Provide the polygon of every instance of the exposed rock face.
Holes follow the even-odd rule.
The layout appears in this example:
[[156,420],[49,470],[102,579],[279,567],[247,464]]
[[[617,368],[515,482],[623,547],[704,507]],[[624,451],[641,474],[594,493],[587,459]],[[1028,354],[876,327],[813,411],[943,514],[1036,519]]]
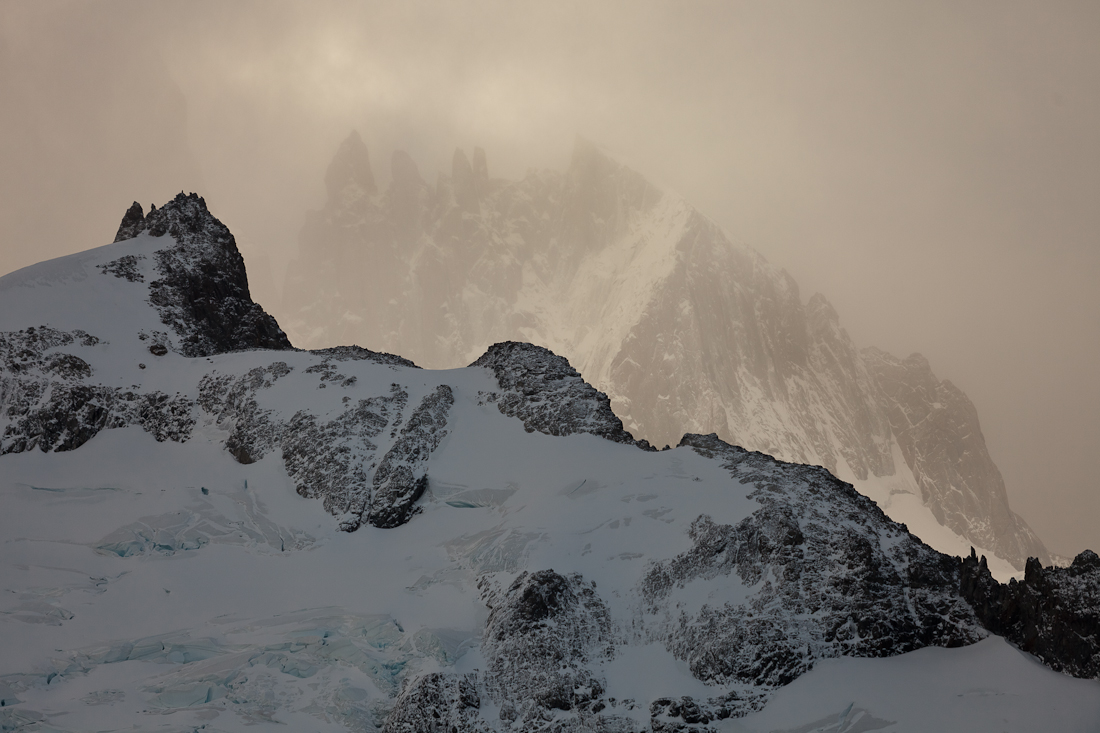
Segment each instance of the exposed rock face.
[[383,733],[447,733],[490,730],[480,719],[480,699],[474,675],[447,675],[440,673],[430,673],[416,680],[397,700],[392,711],[382,727]]
[[118,230],[115,237],[114,242],[124,241],[138,236],[146,227],[143,208],[140,203],[135,201],[125,213],[122,219]]
[[423,493],[428,483],[426,468],[429,457],[447,434],[447,418],[454,401],[453,392],[449,386],[441,385],[432,393],[426,396],[401,429],[397,440],[383,458],[375,471],[373,481],[374,486],[369,521],[374,526],[382,528],[396,527],[408,521],[414,510],[413,506]]
[[[739,481],[761,487],[751,495],[763,508],[734,526],[717,524],[708,516],[701,516],[690,526],[691,550],[652,567],[642,585],[647,614],[654,615],[656,634],[700,679],[724,683],[741,682],[759,688],[785,685],[813,666],[816,659],[840,656],[890,656],[926,646],[960,646],[984,637],[969,606],[956,594],[957,562],[927,547],[889,520],[874,503],[821,468],[777,462],[771,457],[726,444],[715,436],[686,435],[682,443],[718,460]],[[694,582],[712,582],[723,575],[739,579],[753,597],[742,604],[691,606],[684,590]]]
[[[1021,568],[1027,556],[1050,558],[1032,531],[1009,509],[1002,482],[981,440],[977,416],[960,391],[949,387],[915,388],[931,371],[906,372],[915,387],[898,394],[895,358],[877,351],[859,352],[823,295],[802,302],[796,283],[748,247],[731,242],[715,223],[673,194],[662,191],[591,143],[578,139],[567,173],[533,172],[516,182],[490,178],[484,151],[476,149],[472,165],[464,152],[456,150],[450,173],[427,185],[406,153],[394,153],[392,186],[376,195],[356,181],[330,194],[324,210],[309,214],[300,236],[301,259],[288,270],[284,323],[308,347],[354,342],[402,354],[433,369],[467,364],[494,342],[536,342],[567,358],[590,383],[609,396],[628,431],[657,445],[675,444],[684,433],[717,433],[725,440],[790,461],[821,465],[836,475],[858,481],[895,475],[914,486],[942,524]],[[332,169],[361,169],[367,157],[356,134],[338,150]],[[946,390],[952,403],[950,425],[915,427],[907,419],[933,411]]]
[[961,562],[960,593],[973,605],[976,615],[986,628],[1009,639],[1056,670],[1084,678],[1100,678],[1100,559],[1094,551],[1086,550],[1078,555],[1069,567],[1044,567],[1034,558],[1028,559],[1023,582],[1012,580],[1006,585],[998,583],[990,574],[984,556],[979,560],[973,552]]
[[610,619],[606,608],[593,586],[577,575],[566,577],[548,569],[532,573],[524,572],[504,591],[487,591],[485,600],[490,609],[483,648],[487,659],[486,685],[488,692],[501,704],[501,720],[527,730],[552,717],[550,711],[570,711],[575,715],[591,712],[594,705],[604,694],[605,683],[593,673],[593,664],[613,656],[614,646]]
[[[424,461],[445,433],[447,395],[428,396],[395,442],[409,397],[407,391],[395,382],[388,393],[346,402],[343,411],[326,420],[309,410],[299,410],[290,419],[259,407],[258,401],[292,370],[283,362],[276,362],[267,367],[256,367],[242,375],[205,376],[199,386],[199,406],[229,431],[225,447],[240,463],[253,463],[278,447],[285,465],[301,496],[323,499],[325,509],[339,518],[341,530],[355,531],[368,516],[376,517],[375,526],[394,527],[407,521],[424,487]],[[355,382],[336,372],[331,356],[304,369],[305,374],[317,375],[318,387],[349,388]],[[381,465],[376,457],[392,442]]]
[[153,435],[158,441],[171,440],[182,442],[189,438],[195,422],[192,401],[179,395],[171,396],[155,390],[144,392],[93,382],[93,369],[86,360],[75,354],[54,351],[62,347],[77,352],[97,346],[101,339],[79,330],[68,332],[41,325],[16,332],[0,332],[0,426],[0,454],[19,453],[37,448],[43,452],[74,450],[105,429],[137,425]]
[[592,433],[616,442],[634,444],[649,449],[648,441],[636,441],[622,426],[622,422],[612,411],[609,398],[588,384],[567,360],[542,347],[518,342],[507,342],[492,345],[484,355],[470,365],[484,367],[494,373],[502,392],[483,395],[483,401],[495,403],[502,414],[521,419],[528,432],[536,431],[552,435],[567,435],[579,433]]
[[[160,209],[154,207],[143,219],[140,205],[135,202],[123,217],[115,242],[124,241],[144,232],[156,237],[170,235],[175,242],[156,252],[156,269],[161,278],[149,284],[150,302],[157,307],[163,323],[171,328],[180,339],[180,352],[187,356],[204,356],[244,349],[290,349],[290,342],[275,320],[251,300],[243,259],[237,249],[234,237],[222,223],[210,214],[203,199],[195,194],[181,194]],[[127,278],[133,264],[120,262],[105,271]]]
[[416,364],[409,360],[396,355],[376,352],[357,346],[340,346],[313,350],[311,353],[339,362],[352,360],[353,361],[365,360],[375,363],[416,368]]
[[926,504],[941,523],[980,546],[995,549],[1002,557],[1015,559],[1038,555],[1048,565],[1051,561],[1038,538],[1021,518],[1010,510],[1003,478],[988,453],[975,408],[965,394],[950,382],[937,380],[926,359],[916,353],[902,360],[872,347],[863,351],[864,360],[875,379],[890,426],[907,464],[911,467]]

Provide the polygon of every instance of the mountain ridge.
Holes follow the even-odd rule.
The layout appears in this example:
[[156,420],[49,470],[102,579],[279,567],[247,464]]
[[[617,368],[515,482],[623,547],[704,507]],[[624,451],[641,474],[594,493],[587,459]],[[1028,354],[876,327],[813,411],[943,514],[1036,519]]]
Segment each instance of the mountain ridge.
[[[675,444],[684,432],[715,432],[732,442],[798,462],[820,464],[899,511],[899,492],[930,508],[934,520],[966,541],[1003,558],[1021,570],[1028,555],[1051,559],[1038,537],[1009,508],[1001,476],[989,458],[974,408],[961,392],[938,383],[930,369],[909,360],[887,360],[854,345],[825,296],[816,294],[803,304],[795,281],[748,247],[730,241],[718,226],[681,198],[661,190],[593,144],[579,137],[567,172],[537,171],[516,182],[489,178],[487,167],[475,178],[465,153],[456,151],[450,175],[441,174],[432,187],[413,168],[402,182],[374,195],[331,196],[324,209],[310,214],[300,236],[301,259],[289,268],[283,311],[289,330],[309,346],[351,340],[403,354],[429,367],[444,368],[468,363],[492,343],[513,339],[538,343],[568,357],[585,378],[610,397],[627,429],[657,445]],[[878,383],[887,377],[913,400],[946,398],[956,421],[915,432],[906,418],[918,405],[901,406]],[[971,436],[965,452],[957,446],[962,436]]]
[[[198,356],[184,355],[164,325],[151,293],[161,249],[191,259],[209,245],[141,232],[133,238],[0,278],[0,424],[3,428],[0,534],[11,539],[0,563],[1,723],[10,729],[154,728],[170,715],[174,726],[237,730],[290,725],[303,729],[620,731],[721,730],[730,717],[752,724],[774,699],[825,664],[971,649],[987,661],[972,686],[1007,668],[1042,693],[1011,694],[1006,704],[1020,720],[1085,718],[1100,695],[1022,657],[996,657],[1007,645],[984,628],[982,618],[1032,647],[1048,666],[1095,678],[1100,639],[1073,633],[1091,620],[1100,564],[1087,552],[1066,573],[1030,562],[1024,583],[1002,586],[981,561],[945,556],[922,543],[862,494],[821,467],[787,463],[706,435],[686,434],[677,448],[654,452],[624,431],[606,396],[587,384],[563,357],[532,344],[498,343],[470,368],[432,372],[400,358],[352,347],[320,351],[244,348]],[[41,440],[59,426],[85,440],[72,444]],[[94,395],[81,404],[52,396],[80,389]],[[201,344],[221,320],[194,321]],[[804,701],[804,724],[823,712]],[[29,440],[7,443],[12,424]],[[226,310],[242,306],[230,291]]]

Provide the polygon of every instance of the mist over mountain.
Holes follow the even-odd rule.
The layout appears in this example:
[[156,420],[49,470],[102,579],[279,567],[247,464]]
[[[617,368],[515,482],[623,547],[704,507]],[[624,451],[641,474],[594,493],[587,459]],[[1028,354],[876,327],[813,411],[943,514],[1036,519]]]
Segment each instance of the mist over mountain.
[[182,189],[200,191],[229,223],[248,264],[252,294],[282,321],[281,290],[305,209],[322,208],[324,165],[352,127],[364,133],[380,188],[388,187],[391,150],[407,149],[430,184],[450,168],[454,147],[485,146],[493,176],[520,180],[529,166],[567,170],[575,131],[609,146],[648,178],[678,193],[795,278],[804,298],[825,293],[858,346],[874,345],[900,357],[918,351],[977,404],[989,450],[1004,477],[1012,504],[1053,550],[1068,556],[1099,543],[1100,495],[1087,458],[1100,439],[1100,388],[1090,366],[1100,361],[1100,210],[1092,204],[1100,197],[1100,13],[1094,4],[995,3],[804,7],[794,15],[782,4],[649,2],[643,12],[630,2],[527,4],[490,2],[431,8],[413,3],[292,2],[267,7],[261,23],[252,3],[43,0],[0,3],[0,92],[0,274],[112,239],[120,212],[134,200],[158,205]]
[[[592,384],[608,394],[627,429],[657,445],[676,444],[685,432],[716,433],[727,441],[790,461],[821,465],[840,478],[854,482],[893,516],[932,534],[923,507],[947,530],[940,548],[965,554],[968,542],[1020,569],[1028,556],[1050,559],[1040,540],[1009,507],[1003,480],[987,451],[975,407],[959,389],[937,377],[918,353],[902,360],[876,349],[857,349],[824,296],[816,294],[804,303],[794,279],[745,245],[731,241],[715,223],[677,195],[661,190],[590,142],[578,138],[568,171],[533,171],[517,182],[490,177],[485,150],[455,151],[450,174],[427,183],[406,153],[395,152],[390,162],[392,183],[383,191],[376,184],[368,150],[356,132],[341,144],[324,178],[328,197],[324,209],[309,214],[300,234],[300,257],[290,266],[284,291],[285,326],[295,342],[312,348],[348,342],[402,354],[431,369],[467,365],[495,341],[524,339],[565,355]],[[966,541],[951,546],[950,533]]]
[[475,733],[514,731],[643,733],[907,728],[969,731],[1092,730],[1100,719],[1100,558],[1086,550],[1064,569],[1029,559],[1023,580],[999,584],[984,557],[942,555],[886,516],[876,504],[820,467],[788,463],[697,433],[660,452],[626,432],[608,397],[586,383],[566,359],[532,343],[497,342],[465,369],[426,371],[403,357],[350,346],[307,351],[293,347],[274,319],[252,300],[235,238],[196,194],[181,194],[160,208],[134,205],[125,213],[114,243],[22,269],[0,279],[0,532],[0,727],[9,731],[156,730],[301,730]]

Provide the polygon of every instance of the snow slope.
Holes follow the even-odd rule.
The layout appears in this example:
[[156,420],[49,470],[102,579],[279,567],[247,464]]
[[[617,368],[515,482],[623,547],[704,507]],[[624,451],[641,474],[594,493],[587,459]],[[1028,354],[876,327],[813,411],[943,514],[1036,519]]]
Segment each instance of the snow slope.
[[[966,679],[941,730],[1002,730],[1001,714],[1066,730],[1091,730],[1099,723],[1096,680],[1077,680],[1036,665],[985,631],[958,590],[960,562],[920,544],[865,498],[821,469],[780,462],[706,436],[687,436],[682,447],[660,452],[634,443],[607,405],[559,356],[522,344],[500,344],[470,368],[430,372],[398,358],[354,349],[315,352],[257,349],[185,357],[180,343],[205,343],[210,318],[170,322],[151,297],[164,274],[158,252],[178,245],[171,235],[145,234],[0,278],[0,636],[0,718],[5,730],[256,730],[256,726],[316,730],[561,730],[798,729],[843,712],[895,721],[893,730],[915,729],[933,717],[903,699],[935,674],[934,693],[946,699],[950,680]],[[185,198],[164,207],[183,221],[210,216]],[[825,684],[839,670],[865,692]],[[205,257],[184,246],[199,273]]]

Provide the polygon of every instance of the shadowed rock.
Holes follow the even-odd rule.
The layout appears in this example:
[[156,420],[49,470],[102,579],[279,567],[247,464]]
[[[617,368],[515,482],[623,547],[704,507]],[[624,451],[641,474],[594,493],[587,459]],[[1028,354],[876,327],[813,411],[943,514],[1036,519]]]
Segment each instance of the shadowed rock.
[[988,630],[1004,636],[1024,650],[1033,654],[1053,669],[1083,678],[1100,678],[1100,559],[1095,552],[1087,549],[1077,556],[1069,567],[1045,567],[1035,558],[1028,558],[1023,581],[1012,580],[1006,585],[993,580],[984,556],[978,559],[972,547],[970,556],[962,560],[960,568],[960,592],[972,605],[978,618]]
[[179,349],[185,356],[198,357],[246,349],[292,349],[291,344],[275,320],[251,299],[244,263],[230,230],[209,212],[202,196],[181,193],[160,209],[152,208],[142,220],[140,206],[135,202],[124,216],[115,240],[134,237],[145,231],[156,238],[169,234],[174,241],[155,253],[157,279],[149,284],[149,300],[157,309],[162,321],[180,337]]
[[447,434],[447,418],[454,401],[453,391],[448,385],[442,385],[425,397],[402,428],[398,439],[379,464],[373,479],[374,490],[371,501],[368,523],[378,528],[392,528],[406,523],[415,511],[414,505],[427,487],[427,463],[430,456]]
[[501,391],[483,396],[485,402],[495,402],[501,413],[522,420],[527,431],[560,436],[582,433],[591,433],[615,442],[626,443],[652,450],[647,441],[637,441],[623,429],[622,422],[612,411],[608,397],[587,383],[566,359],[542,347],[519,342],[505,342],[492,345],[485,354],[469,366],[484,366],[495,375]]

